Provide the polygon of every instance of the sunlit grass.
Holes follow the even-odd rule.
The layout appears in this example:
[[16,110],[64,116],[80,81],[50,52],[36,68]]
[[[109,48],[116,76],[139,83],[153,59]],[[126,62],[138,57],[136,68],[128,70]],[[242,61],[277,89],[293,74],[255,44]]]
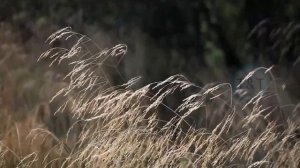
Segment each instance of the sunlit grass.
[[[264,68],[255,69],[246,76],[242,83],[249,79],[258,71],[263,71],[266,75],[270,75],[272,80],[267,88],[259,92],[246,102],[241,102],[233,96],[235,92],[230,83],[208,84],[202,87],[196,85],[181,75],[171,76],[163,81],[155,82],[142,87],[137,87],[138,78],[133,79],[121,85],[114,85],[108,73],[103,68],[103,64],[109,64],[115,69],[127,51],[127,46],[122,44],[108,49],[101,50],[89,37],[73,32],[69,27],[52,34],[47,41],[51,43],[58,40],[76,41],[70,48],[59,47],[51,49],[42,54],[40,59],[51,58],[53,67],[61,63],[67,63],[72,69],[64,78],[69,83],[54,96],[53,101],[64,98],[58,113],[64,109],[68,109],[69,115],[75,117],[77,121],[70,126],[73,130],[78,124],[82,128],[72,137],[71,130],[63,137],[57,137],[54,133],[50,132],[44,123],[36,120],[38,113],[25,119],[10,125],[1,141],[0,156],[3,160],[0,165],[4,167],[16,166],[25,167],[45,167],[49,166],[58,167],[298,167],[300,162],[299,133],[299,105],[285,104],[281,100],[286,98],[272,73],[272,69]],[[180,104],[170,106],[166,100],[176,99],[176,95],[181,95]]]

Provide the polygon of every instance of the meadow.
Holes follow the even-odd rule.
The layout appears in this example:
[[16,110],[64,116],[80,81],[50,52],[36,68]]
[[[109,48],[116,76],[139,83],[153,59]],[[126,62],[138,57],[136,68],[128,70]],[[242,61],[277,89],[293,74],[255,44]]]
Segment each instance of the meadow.
[[[64,28],[52,34],[46,41],[53,47],[43,53],[35,64],[45,64],[44,69],[50,69],[45,74],[27,67],[13,71],[9,71],[12,66],[4,59],[14,59],[14,66],[22,67],[26,60],[22,59],[21,51],[14,45],[6,45],[5,55],[19,55],[18,57],[10,56],[0,58],[2,72],[6,72],[1,83],[0,134],[0,167],[100,167],[250,167],[300,167],[300,139],[299,122],[300,104],[295,102],[284,90],[284,81],[279,81],[273,71],[273,67],[263,67],[255,68],[242,79],[235,89],[231,83],[214,82],[199,86],[180,74],[171,76],[164,80],[147,84],[142,87],[139,83],[140,77],[135,77],[121,84],[114,84],[110,71],[106,67],[116,68],[127,53],[128,47],[124,44],[119,44],[107,49],[101,49],[91,38],[73,31],[69,28]],[[264,87],[249,93],[248,89],[243,87],[249,80],[254,78],[258,74],[264,74],[268,80]],[[63,76],[57,75],[54,70],[63,67],[66,71]],[[66,45],[57,47],[54,44],[59,40]],[[32,88],[37,90],[29,90],[25,88]]]

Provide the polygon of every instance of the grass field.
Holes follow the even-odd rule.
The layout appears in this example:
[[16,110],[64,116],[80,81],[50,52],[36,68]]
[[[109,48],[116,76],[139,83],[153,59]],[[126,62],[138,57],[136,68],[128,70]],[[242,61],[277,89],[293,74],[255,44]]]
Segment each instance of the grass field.
[[[54,70],[56,66],[68,66],[69,72],[57,77],[51,70],[47,74],[33,73],[29,70],[25,71],[17,71],[4,76],[6,80],[1,86],[0,131],[0,167],[150,167],[289,167],[300,167],[299,120],[300,104],[292,104],[290,98],[284,91],[283,84],[278,82],[272,72],[272,68],[262,68],[253,69],[241,82],[240,86],[260,72],[270,77],[270,81],[265,89],[256,91],[249,99],[243,99],[247,90],[233,88],[230,83],[217,83],[198,86],[181,75],[171,76],[163,81],[156,82],[143,86],[138,86],[139,78],[134,78],[121,85],[114,85],[108,71],[104,70],[103,65],[117,65],[127,51],[127,46],[121,43],[109,49],[100,49],[89,37],[73,32],[69,27],[56,32],[49,37],[47,43],[54,43],[58,40],[66,41],[66,47],[53,47],[41,55],[37,64],[42,64],[46,59]],[[29,85],[40,91],[30,90],[22,92]],[[21,100],[28,106],[17,106]],[[41,80],[34,80],[34,76],[39,76]],[[20,88],[15,87],[17,83],[22,84]],[[19,101],[14,100],[22,95]],[[17,74],[23,78],[16,78]]]

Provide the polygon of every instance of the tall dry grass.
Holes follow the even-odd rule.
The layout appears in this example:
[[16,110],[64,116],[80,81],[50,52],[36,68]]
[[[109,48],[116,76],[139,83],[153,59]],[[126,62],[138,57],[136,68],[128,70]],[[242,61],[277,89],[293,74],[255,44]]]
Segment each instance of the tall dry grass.
[[[69,107],[69,114],[76,118],[77,122],[72,124],[71,129],[80,124],[82,128],[71,145],[68,143],[69,131],[65,137],[60,139],[46,131],[34,131],[29,135],[50,135],[55,140],[49,145],[50,149],[41,150],[56,152],[53,156],[39,154],[39,150],[25,155],[18,154],[18,149],[14,150],[2,143],[0,157],[4,158],[9,162],[2,165],[7,166],[12,163],[21,167],[57,166],[62,167],[299,167],[300,160],[299,131],[299,105],[286,104],[284,92],[272,74],[272,69],[260,68],[254,70],[246,76],[242,83],[253,76],[257,71],[262,71],[273,78],[266,90],[262,90],[245,103],[234,98],[234,89],[229,83],[209,84],[202,87],[195,85],[183,76],[179,75],[172,76],[163,81],[151,83],[142,87],[135,85],[140,78],[134,78],[121,85],[114,85],[108,72],[102,66],[108,65],[115,69],[127,51],[127,46],[122,44],[113,47],[109,49],[101,49],[90,38],[72,31],[69,27],[53,33],[48,40],[50,44],[58,40],[76,41],[73,45],[53,48],[41,55],[40,59],[50,58],[52,61],[51,65],[62,64],[69,65],[72,70],[65,77],[69,84],[60,90],[54,97],[53,102],[57,98],[64,97],[65,102],[57,112]],[[175,105],[169,102],[176,95],[180,95],[179,103]],[[8,161],[6,152],[12,154],[13,161]],[[56,149],[58,143],[61,148]],[[32,148],[37,146],[31,144]]]

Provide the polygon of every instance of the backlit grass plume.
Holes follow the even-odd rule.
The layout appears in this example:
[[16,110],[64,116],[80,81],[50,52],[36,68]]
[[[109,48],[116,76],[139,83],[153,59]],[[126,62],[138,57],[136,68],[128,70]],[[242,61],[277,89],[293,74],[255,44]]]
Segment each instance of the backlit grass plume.
[[[58,97],[65,97],[66,101],[62,103],[60,111],[65,108],[70,108],[70,114],[78,119],[72,126],[80,123],[82,128],[78,135],[75,142],[66,153],[60,166],[69,167],[295,167],[299,167],[300,159],[299,128],[299,105],[288,105],[290,108],[280,100],[285,98],[270,70],[265,68],[256,69],[246,76],[242,83],[258,71],[263,71],[273,79],[268,88],[259,92],[251,99],[244,104],[233,96],[234,91],[230,83],[210,84],[201,87],[194,84],[181,75],[171,76],[163,81],[151,83],[145,86],[138,88],[136,84],[140,78],[134,78],[120,85],[114,85],[108,71],[104,70],[103,65],[108,65],[116,68],[127,51],[127,45],[120,44],[108,49],[102,49],[89,38],[83,35],[73,32],[69,27],[52,34],[47,41],[51,43],[57,40],[65,41],[66,47],[58,47],[50,49],[41,55],[40,59],[50,58],[52,61],[51,65],[64,64],[70,66],[70,72],[64,77],[69,84],[61,90],[54,96],[54,100]],[[26,162],[26,158],[19,158],[20,163]],[[31,159],[31,166],[38,159]],[[46,165],[52,163],[48,162],[42,162]]]

